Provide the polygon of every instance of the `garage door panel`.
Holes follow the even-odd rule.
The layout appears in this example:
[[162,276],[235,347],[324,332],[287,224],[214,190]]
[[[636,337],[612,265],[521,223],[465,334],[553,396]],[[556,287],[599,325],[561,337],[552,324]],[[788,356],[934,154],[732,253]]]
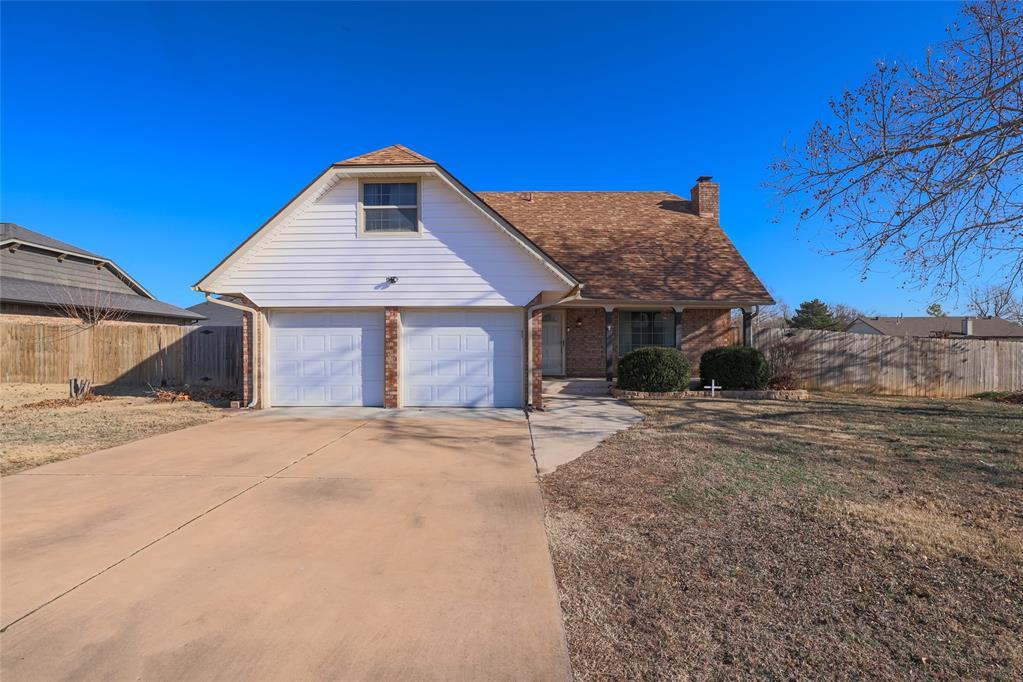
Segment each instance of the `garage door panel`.
[[271,332],[272,404],[281,406],[383,405],[383,315],[379,312],[321,311],[323,312],[279,313],[271,314]]
[[482,407],[488,406],[517,407],[522,406],[522,311],[410,311],[405,313],[403,325],[403,370],[402,379],[406,406],[459,406]]
[[478,360],[466,360],[461,363],[462,370],[461,374],[468,378],[474,379],[483,378],[488,378],[493,375],[492,368],[492,364],[486,359]]
[[300,340],[298,336],[293,334],[287,334],[283,333],[276,336],[274,340],[275,349],[281,352],[292,352],[298,350]]

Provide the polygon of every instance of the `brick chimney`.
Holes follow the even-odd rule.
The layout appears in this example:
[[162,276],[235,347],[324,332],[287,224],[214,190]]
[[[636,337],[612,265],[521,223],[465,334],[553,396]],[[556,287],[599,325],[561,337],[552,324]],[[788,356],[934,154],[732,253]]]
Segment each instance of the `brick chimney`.
[[709,218],[713,218],[720,221],[719,195],[719,184],[711,181],[711,176],[700,176],[691,191],[691,201],[694,211],[702,217]]

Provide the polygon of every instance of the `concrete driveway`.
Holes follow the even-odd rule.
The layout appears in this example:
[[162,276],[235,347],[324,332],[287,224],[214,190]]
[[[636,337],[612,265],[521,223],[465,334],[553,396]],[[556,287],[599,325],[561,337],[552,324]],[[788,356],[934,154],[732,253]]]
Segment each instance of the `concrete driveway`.
[[341,409],[317,414],[277,410],[267,414],[239,416],[39,468],[0,480],[2,496],[2,678],[7,679],[565,679],[570,673],[526,421],[520,414],[484,416],[444,413],[374,420]]

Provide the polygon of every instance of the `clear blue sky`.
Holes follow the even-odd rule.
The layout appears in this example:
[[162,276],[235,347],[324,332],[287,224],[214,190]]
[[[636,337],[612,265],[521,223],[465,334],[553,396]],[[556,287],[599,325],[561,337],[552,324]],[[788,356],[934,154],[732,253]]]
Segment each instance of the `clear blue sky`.
[[187,306],[201,299],[188,288],[330,162],[399,142],[441,162],[472,189],[660,189],[686,195],[697,175],[712,174],[721,184],[723,222],[726,230],[770,289],[791,305],[813,296],[883,314],[921,314],[929,295],[900,288],[897,272],[878,272],[861,284],[856,266],[841,258],[818,255],[813,233],[796,234],[792,220],[775,223],[771,194],[760,185],[785,140],[799,138],[844,86],[860,83],[877,57],[920,58],[959,11],[955,3],[561,4],[99,4],[2,4],[2,218],[112,257],[164,301]]

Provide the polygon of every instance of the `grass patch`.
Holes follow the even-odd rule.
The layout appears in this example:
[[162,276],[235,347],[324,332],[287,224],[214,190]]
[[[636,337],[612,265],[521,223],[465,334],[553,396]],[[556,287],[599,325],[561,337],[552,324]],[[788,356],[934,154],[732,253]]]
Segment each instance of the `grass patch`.
[[922,677],[1019,678],[1023,667],[1023,461],[1023,409],[1011,404],[970,400],[909,399],[866,396],[817,396],[806,402],[701,400],[633,402],[648,419],[542,479],[552,550],[575,673],[581,679],[650,679],[764,677],[847,677],[901,679]]
[[111,447],[139,439],[212,421],[224,417],[222,411],[201,403],[155,403],[147,397],[119,395],[75,404],[64,404],[68,388],[63,385],[2,384],[0,391],[0,474],[7,475],[30,468]]

